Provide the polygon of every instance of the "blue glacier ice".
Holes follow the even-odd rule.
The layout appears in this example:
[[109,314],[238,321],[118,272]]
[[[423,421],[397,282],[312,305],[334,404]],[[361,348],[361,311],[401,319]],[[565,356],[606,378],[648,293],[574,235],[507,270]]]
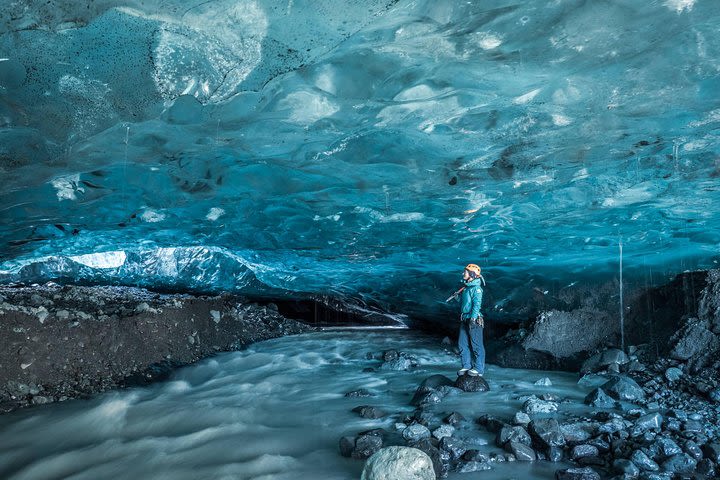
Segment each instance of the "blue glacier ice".
[[456,285],[461,267],[472,261],[483,266],[496,311],[514,296],[581,283],[616,280],[621,242],[626,281],[653,283],[684,270],[717,265],[720,256],[720,5],[714,0],[587,1],[289,0],[100,0],[92,3],[33,0],[6,4],[0,15],[0,282],[77,281],[293,295],[319,293],[353,297],[398,311],[428,316],[447,311],[443,301]]

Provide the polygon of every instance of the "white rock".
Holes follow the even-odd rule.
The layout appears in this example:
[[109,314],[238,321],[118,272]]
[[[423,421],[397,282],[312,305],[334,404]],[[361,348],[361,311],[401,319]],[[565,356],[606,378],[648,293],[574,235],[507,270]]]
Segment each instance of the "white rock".
[[427,454],[418,449],[409,447],[395,446],[383,448],[371,456],[367,461],[362,473],[361,480],[435,480],[436,478],[431,459]]

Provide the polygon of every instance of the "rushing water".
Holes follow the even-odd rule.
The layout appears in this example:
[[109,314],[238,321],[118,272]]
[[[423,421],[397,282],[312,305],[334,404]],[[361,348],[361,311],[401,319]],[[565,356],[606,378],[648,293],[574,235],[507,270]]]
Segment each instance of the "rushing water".
[[[378,427],[393,429],[395,415],[379,420],[364,420],[350,410],[357,405],[378,405],[391,413],[415,410],[408,404],[416,387],[427,376],[438,373],[453,377],[459,363],[455,355],[443,348],[438,339],[405,330],[315,332],[258,343],[243,351],[221,354],[175,372],[169,380],[146,387],[112,392],[89,399],[38,407],[0,416],[0,479],[175,479],[358,479],[364,462],[341,457],[337,445],[340,436]],[[459,411],[470,420],[482,413],[510,416],[523,405],[518,395],[549,392],[580,402],[591,387],[578,385],[575,374],[498,368],[489,364],[486,375],[492,390],[485,393],[463,394],[431,407],[439,412]],[[449,479],[549,479],[562,464],[517,463],[495,464],[492,471],[450,475]],[[416,356],[420,365],[411,372],[383,371],[363,372],[363,368],[379,366],[379,361],[366,359],[367,352],[379,353],[392,347]],[[495,451],[494,436],[472,422],[456,435],[476,438],[482,450]],[[372,398],[345,398],[345,392],[364,387],[379,395]],[[550,387],[535,386],[534,381],[547,376],[553,381]],[[560,409],[581,408],[574,404],[562,404]]]

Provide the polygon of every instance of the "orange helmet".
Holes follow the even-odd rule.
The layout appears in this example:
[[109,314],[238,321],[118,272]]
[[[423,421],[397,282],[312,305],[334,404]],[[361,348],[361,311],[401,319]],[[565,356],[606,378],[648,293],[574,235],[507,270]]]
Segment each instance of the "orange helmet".
[[479,277],[481,274],[481,269],[478,265],[470,263],[464,269],[469,271],[473,277]]

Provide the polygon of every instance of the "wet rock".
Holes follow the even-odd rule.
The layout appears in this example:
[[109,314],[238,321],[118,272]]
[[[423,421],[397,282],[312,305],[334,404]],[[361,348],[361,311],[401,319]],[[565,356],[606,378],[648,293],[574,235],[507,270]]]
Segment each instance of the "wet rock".
[[682,453],[681,448],[670,438],[662,436],[658,436],[653,443],[650,444],[647,450],[648,455],[657,461]]
[[622,350],[616,349],[608,349],[589,358],[584,362],[580,370],[581,374],[597,372],[607,368],[612,365],[617,366],[626,364],[630,361],[628,357]]
[[527,445],[531,445],[531,438],[527,431],[522,426],[505,426],[497,433],[496,440],[496,445],[502,449],[507,443],[512,442],[521,443]]
[[570,453],[570,457],[574,460],[584,457],[597,457],[599,454],[597,447],[587,444],[581,444],[573,447]]
[[465,454],[467,450],[463,441],[459,439],[448,436],[443,436],[439,443],[439,449],[449,452],[451,460],[456,460],[460,458]]
[[660,430],[662,426],[663,422],[663,417],[658,413],[652,413],[639,417],[635,422],[635,427],[643,431],[648,430]]
[[716,464],[720,464],[720,444],[716,443],[710,443],[702,446],[701,448],[703,453],[706,458],[710,460]]
[[361,480],[387,480],[391,479],[400,480],[435,480],[436,476],[431,458],[421,450],[414,448],[398,446],[390,446],[382,449],[373,454],[366,463],[361,476]]
[[525,401],[523,405],[523,410],[526,414],[530,415],[542,413],[550,413],[554,412],[558,410],[558,404],[554,402],[542,400],[534,396]]
[[671,383],[673,383],[677,381],[681,378],[682,378],[683,373],[681,372],[683,371],[678,368],[674,367],[669,367],[665,372],[665,378]]
[[620,375],[613,378],[601,386],[601,387],[608,395],[617,400],[631,401],[639,401],[645,399],[645,392],[634,380],[624,375]]
[[378,451],[383,447],[383,440],[380,435],[370,434],[361,434],[356,439],[354,448],[351,453],[351,457],[357,459],[366,459]]
[[539,386],[552,386],[552,383],[550,379],[546,377],[536,381],[534,384],[534,385]]
[[441,402],[445,395],[439,389],[443,387],[447,387],[454,386],[454,382],[446,376],[440,375],[432,375],[424,380],[419,386],[411,400],[410,404],[414,406],[421,406],[435,404]]
[[632,461],[625,459],[617,459],[613,461],[613,468],[617,473],[625,476],[625,478],[637,478],[640,474],[640,470]]
[[489,463],[485,462],[470,461],[465,463],[458,467],[457,472],[460,473],[470,473],[474,472],[491,470],[492,467]]
[[414,367],[414,362],[409,358],[403,356],[395,360],[385,362],[381,364],[379,368],[380,370],[399,371],[407,371]]
[[429,429],[425,426],[418,424],[413,424],[404,429],[402,433],[404,439],[409,442],[417,442],[423,439],[431,437],[431,433]]
[[385,363],[386,362],[391,362],[399,359],[400,355],[398,351],[393,349],[392,350],[388,350],[384,352],[383,351],[382,358]]
[[350,457],[352,453],[355,448],[356,436],[344,436],[340,438],[339,445],[340,452],[342,456],[346,457]]
[[633,452],[631,457],[631,461],[639,468],[644,471],[650,471],[654,472],[660,469],[659,465],[649,457],[642,450],[637,450]]
[[612,408],[616,405],[616,401],[608,395],[602,388],[598,387],[593,390],[585,397],[584,402],[585,403],[593,407],[600,408]]
[[457,378],[454,386],[466,392],[484,392],[490,389],[488,384],[484,378],[480,376],[463,375]]
[[601,478],[599,474],[594,470],[590,467],[575,467],[557,471],[555,476],[556,480],[600,480]]
[[531,418],[527,413],[519,411],[514,415],[513,420],[513,424],[522,426],[526,426],[531,420]]
[[429,438],[425,438],[417,442],[410,444],[411,447],[416,448],[426,453],[430,458],[432,462],[434,471],[437,478],[442,478],[446,476],[449,470],[449,465],[450,455],[447,451],[442,451],[433,445]]
[[598,426],[595,422],[573,422],[573,423],[560,424],[560,430],[567,443],[577,444],[589,440],[597,430]]
[[345,393],[345,397],[351,398],[355,398],[372,397],[376,396],[375,394],[364,388],[359,389],[355,390]]
[[465,417],[461,414],[457,412],[453,412],[447,416],[442,420],[446,423],[455,427],[466,421]]
[[493,433],[497,433],[504,427],[508,425],[507,423],[500,419],[491,415],[484,414],[477,417],[477,423],[485,427],[489,432]]
[[674,455],[663,462],[661,467],[666,471],[678,473],[691,473],[695,470],[697,463],[695,459],[684,453]]
[[535,461],[537,458],[535,451],[528,445],[524,443],[515,441],[510,441],[505,448],[513,454],[518,461]]
[[716,403],[720,403],[720,388],[716,388],[711,390],[710,390],[707,395],[710,400]]
[[447,425],[442,425],[436,429],[432,431],[432,436],[439,440],[445,437],[451,437],[455,431],[454,427]]
[[717,474],[716,465],[715,463],[708,459],[704,459],[699,461],[697,465],[696,470],[698,474],[704,475],[708,478],[716,478]]
[[697,461],[701,460],[703,457],[703,453],[701,449],[698,444],[691,440],[687,440],[683,445],[683,451],[689,455]]
[[377,407],[369,406],[359,406],[352,409],[352,411],[358,413],[361,417],[369,419],[378,419],[387,416],[387,412]]
[[534,420],[528,425],[529,432],[535,443],[542,447],[562,447],[566,444],[565,439],[560,430],[559,422],[553,418],[543,418]]

